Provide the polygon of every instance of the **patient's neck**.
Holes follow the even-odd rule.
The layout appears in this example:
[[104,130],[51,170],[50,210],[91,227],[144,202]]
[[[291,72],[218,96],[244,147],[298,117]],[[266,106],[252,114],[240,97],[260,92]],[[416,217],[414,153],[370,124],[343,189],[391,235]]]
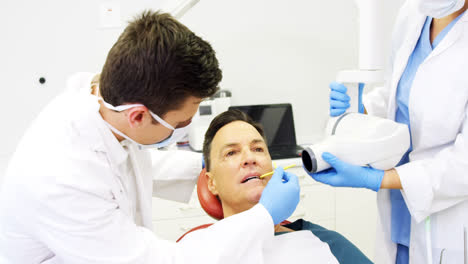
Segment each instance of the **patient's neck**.
[[226,218],[233,215],[241,213],[250,209],[255,205],[247,204],[233,206],[231,203],[227,203],[222,200],[221,199],[221,203],[223,211],[224,218]]
[[223,213],[224,218],[226,218],[230,216],[234,215],[238,213],[241,213],[236,210],[228,206],[224,203],[221,200],[222,205]]

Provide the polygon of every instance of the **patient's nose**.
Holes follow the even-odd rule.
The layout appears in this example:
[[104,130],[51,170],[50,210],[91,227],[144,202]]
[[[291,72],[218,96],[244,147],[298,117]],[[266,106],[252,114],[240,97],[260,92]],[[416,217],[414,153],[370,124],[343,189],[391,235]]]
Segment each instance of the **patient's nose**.
[[249,150],[250,151],[244,151],[243,156],[243,166],[256,165],[257,163],[256,157],[253,152]]

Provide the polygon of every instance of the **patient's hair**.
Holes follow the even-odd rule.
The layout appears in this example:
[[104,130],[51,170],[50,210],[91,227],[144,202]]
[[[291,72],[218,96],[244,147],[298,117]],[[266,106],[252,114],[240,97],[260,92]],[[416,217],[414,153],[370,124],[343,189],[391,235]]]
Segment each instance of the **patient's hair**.
[[261,136],[265,139],[265,137],[262,125],[253,121],[252,118],[243,112],[235,109],[231,109],[220,114],[213,119],[205,135],[203,146],[203,153],[205,164],[207,171],[211,170],[210,169],[210,156],[211,146],[213,139],[218,131],[223,127],[228,124],[235,121],[243,121],[251,125],[258,131]]
[[168,14],[159,12],[145,11],[132,21],[131,21],[109,52],[100,76],[100,92],[105,101],[115,106],[127,103],[142,103],[153,112],[162,116],[169,111],[179,109],[189,96],[204,98],[212,96],[219,89],[218,84],[223,77],[214,51],[208,42],[203,40],[174,18]]

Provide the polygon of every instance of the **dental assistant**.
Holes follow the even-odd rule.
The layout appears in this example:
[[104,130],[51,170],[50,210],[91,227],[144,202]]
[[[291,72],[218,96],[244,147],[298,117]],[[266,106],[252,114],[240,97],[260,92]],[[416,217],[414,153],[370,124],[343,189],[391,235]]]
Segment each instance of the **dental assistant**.
[[[375,257],[376,263],[440,263],[464,263],[464,227],[468,227],[468,46],[468,3],[463,0],[408,0],[402,7],[397,19],[393,39],[391,75],[384,87],[376,88],[364,97],[365,110],[370,114],[388,118],[408,125],[411,136],[411,146],[396,168],[385,171],[348,164],[329,153],[324,153],[322,158],[333,167],[329,170],[311,175],[315,180],[334,186],[366,188],[377,191],[379,218]],[[349,97],[346,93],[346,87],[338,83],[332,83],[330,97],[330,116],[337,116],[343,114],[349,106]]]
[[[277,170],[265,188],[258,205],[243,213],[217,223],[196,241],[176,243],[157,238],[152,231],[152,195],[180,201],[188,201],[201,168],[201,155],[182,151],[167,153],[156,150],[175,142],[183,136],[202,99],[214,95],[222,76],[215,53],[210,44],[199,37],[169,15],[146,10],[129,24],[109,52],[99,80],[99,90],[91,94],[91,74],[83,89],[70,89],[57,97],[41,112],[22,138],[8,166],[0,197],[0,264],[103,264],[216,263],[261,263],[263,243],[274,236],[274,226],[290,216],[299,202],[299,184],[296,176]],[[152,160],[151,152],[161,152],[156,159]]]

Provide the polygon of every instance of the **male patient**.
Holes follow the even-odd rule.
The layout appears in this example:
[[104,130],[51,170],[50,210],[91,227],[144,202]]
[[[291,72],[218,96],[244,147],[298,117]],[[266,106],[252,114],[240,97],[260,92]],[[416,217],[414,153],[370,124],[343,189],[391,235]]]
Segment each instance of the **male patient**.
[[[205,135],[203,150],[207,172],[209,190],[219,198],[223,208],[224,218],[246,211],[258,203],[263,190],[270,178],[266,177],[260,180],[259,176],[273,170],[272,162],[261,125],[254,122],[249,116],[238,110],[229,110],[217,116],[211,123]],[[316,224],[301,219],[289,224],[275,226],[275,233],[285,235],[295,231],[308,230],[312,232],[301,231],[317,240],[303,240],[312,242],[306,245],[308,251],[316,249],[314,255],[331,253],[341,263],[372,263],[360,250],[344,237],[336,232],[328,230]],[[285,244],[291,246],[291,240]],[[318,261],[315,257],[309,261]],[[291,235],[291,239],[299,239]],[[274,250],[273,254],[278,253]]]

